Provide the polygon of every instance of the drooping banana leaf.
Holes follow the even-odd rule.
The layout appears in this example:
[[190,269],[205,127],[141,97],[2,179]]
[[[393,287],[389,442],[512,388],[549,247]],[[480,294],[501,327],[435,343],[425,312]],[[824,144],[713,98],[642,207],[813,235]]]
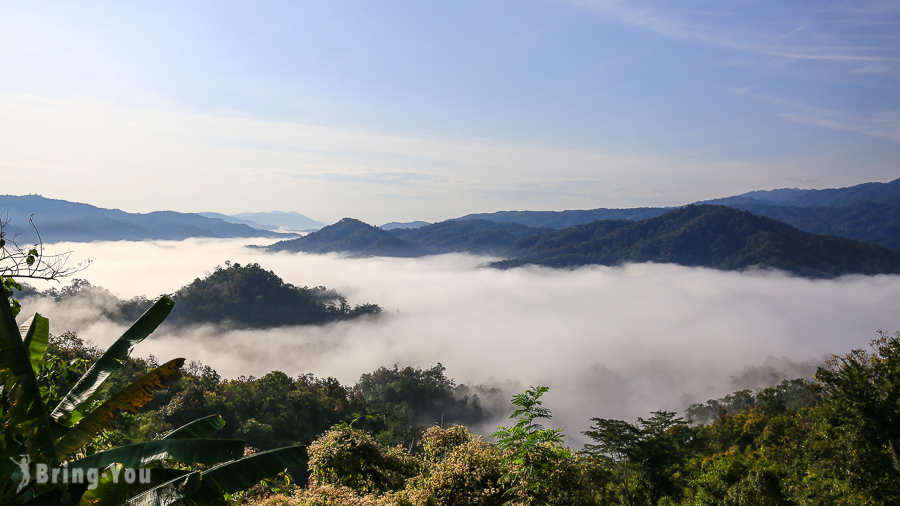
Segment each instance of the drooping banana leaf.
[[209,416],[198,419],[163,435],[159,440],[178,439],[203,439],[211,437],[216,432],[225,426],[225,420],[219,415],[209,415]]
[[153,399],[154,392],[165,388],[181,377],[180,370],[186,359],[178,358],[170,361],[149,372],[139,379],[123,389],[77,422],[56,444],[57,450],[63,458],[68,458],[72,453],[105,430],[113,428],[115,415],[123,410],[135,412]]
[[[77,502],[83,505],[98,506],[120,506],[131,498],[165,483],[182,478],[191,472],[186,470],[156,468],[152,469],[145,469],[143,475],[137,469],[133,479],[130,484],[126,478],[124,465],[112,465],[101,473],[94,488],[86,488]],[[142,481],[149,473],[149,481]]]
[[290,467],[305,466],[308,460],[306,447],[301,446],[292,446],[258,453],[248,457],[218,465],[202,473],[204,489],[214,484],[220,493],[232,493],[249,488],[264,479],[278,474]]
[[19,482],[19,478],[14,477],[13,474],[19,470],[18,465],[11,460],[18,455],[21,444],[11,437],[4,434],[0,434],[0,494],[8,492],[10,488],[14,491]]
[[200,473],[193,472],[185,476],[180,477],[164,483],[131,498],[125,504],[131,506],[168,506],[174,503],[182,501],[194,493],[200,488],[201,478]]
[[[50,427],[48,411],[42,400],[34,371],[29,357],[9,304],[9,295],[4,286],[0,290],[0,359],[0,384],[3,388],[3,396],[10,402],[5,422],[5,435],[17,434],[26,445],[27,454],[33,463],[58,464],[58,459]],[[4,456],[4,458],[18,456],[18,448],[15,455]]]
[[71,427],[86,415],[82,411],[91,400],[99,388],[109,375],[122,367],[134,346],[146,338],[162,323],[172,310],[174,302],[171,298],[164,296],[158,300],[100,357],[73,387],[51,414],[52,418],[63,425]]
[[27,502],[28,506],[59,506],[62,502],[62,490],[59,488],[55,488],[49,491],[32,498]]
[[238,459],[243,456],[245,442],[241,440],[211,439],[174,439],[161,441],[152,441],[127,445],[96,453],[68,464],[69,469],[76,469],[103,468],[113,463],[118,463],[130,468],[137,468],[159,460],[174,460],[191,464],[214,465]]
[[46,352],[49,342],[49,320],[36,313],[20,327],[20,332],[27,324],[23,344],[28,352],[30,358],[30,362],[36,377],[40,370],[40,364]]

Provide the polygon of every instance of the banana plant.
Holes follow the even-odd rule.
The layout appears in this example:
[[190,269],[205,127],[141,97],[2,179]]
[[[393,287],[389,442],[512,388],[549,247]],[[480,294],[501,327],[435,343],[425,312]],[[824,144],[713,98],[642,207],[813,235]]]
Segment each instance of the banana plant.
[[[96,361],[52,410],[42,401],[37,378],[49,341],[49,321],[37,313],[20,327],[16,325],[9,295],[4,287],[0,299],[0,430],[0,506],[16,504],[39,506],[46,504],[107,506],[130,505],[165,506],[177,502],[188,504],[208,504],[221,501],[224,496],[250,487],[264,479],[306,462],[306,449],[297,445],[244,457],[244,441],[209,438],[225,424],[219,415],[199,419],[154,440],[83,455],[82,448],[97,435],[114,427],[115,416],[122,411],[136,412],[151,400],[155,391],[165,388],[180,378],[184,358],[174,359],[158,367],[97,405],[98,394],[105,380],[124,366],[134,347],[149,336],[171,312],[175,302],[167,296],[161,297]],[[162,461],[176,461],[189,466],[199,464],[209,468],[202,472],[162,467]]]

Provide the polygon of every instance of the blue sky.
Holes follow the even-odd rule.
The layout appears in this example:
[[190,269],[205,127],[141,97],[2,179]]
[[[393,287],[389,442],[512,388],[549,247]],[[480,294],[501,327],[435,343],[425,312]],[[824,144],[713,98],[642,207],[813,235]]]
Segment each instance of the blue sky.
[[4,194],[36,193],[139,213],[163,209],[193,212],[296,211],[326,222],[350,215],[375,224],[418,219],[436,221],[472,212],[676,205],[754,190],[784,187],[824,188],[900,178],[900,3],[885,1],[534,1],[331,1],[311,2],[22,2],[0,1],[0,161]]

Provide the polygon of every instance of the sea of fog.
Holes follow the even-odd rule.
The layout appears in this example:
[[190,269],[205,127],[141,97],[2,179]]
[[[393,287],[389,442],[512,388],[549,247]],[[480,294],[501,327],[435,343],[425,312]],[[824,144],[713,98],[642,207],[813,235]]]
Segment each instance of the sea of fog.
[[[506,410],[510,395],[533,385],[550,386],[544,405],[554,412],[552,424],[563,427],[576,443],[592,417],[634,419],[660,409],[676,410],[742,388],[758,388],[782,379],[810,375],[824,358],[866,346],[879,330],[900,331],[900,276],[848,276],[833,280],[807,280],[776,272],[727,272],[671,265],[637,264],[614,268],[595,266],[566,271],[531,267],[503,271],[483,267],[491,258],[460,254],[411,259],[387,258],[345,258],[338,255],[270,254],[244,245],[268,243],[266,239],[193,239],[184,241],[67,243],[46,246],[47,251],[73,250],[72,260],[93,259],[91,267],[77,275],[124,298],[171,293],[226,262],[259,263],[293,285],[333,287],[348,297],[350,304],[373,302],[385,308],[387,317],[331,325],[220,332],[212,327],[154,335],[136,348],[135,354],[167,360],[179,356],[211,366],[226,378],[280,370],[294,376],[304,373],[334,377],[351,386],[360,374],[391,365],[430,367],[440,362],[457,382],[501,388],[502,394],[484,400],[490,408]],[[98,318],[96,308],[54,305],[44,302],[25,307],[22,316],[38,310],[50,319],[53,334],[75,329],[80,337],[108,346],[124,328]]]

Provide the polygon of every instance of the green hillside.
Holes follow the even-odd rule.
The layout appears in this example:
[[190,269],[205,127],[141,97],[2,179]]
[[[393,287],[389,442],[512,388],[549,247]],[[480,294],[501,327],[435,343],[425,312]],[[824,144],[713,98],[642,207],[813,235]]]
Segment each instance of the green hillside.
[[831,277],[847,274],[863,274],[900,273],[900,251],[841,238],[809,234],[774,220],[724,206],[698,205],[677,209],[659,217],[636,222],[598,222],[522,239],[511,245],[508,260],[495,263],[496,267],[509,267],[527,264],[535,264],[556,267],[571,267],[590,264],[615,265],[633,262],[673,263],[688,266],[700,266],[726,270],[744,269],[750,267],[775,268],[809,277]]

